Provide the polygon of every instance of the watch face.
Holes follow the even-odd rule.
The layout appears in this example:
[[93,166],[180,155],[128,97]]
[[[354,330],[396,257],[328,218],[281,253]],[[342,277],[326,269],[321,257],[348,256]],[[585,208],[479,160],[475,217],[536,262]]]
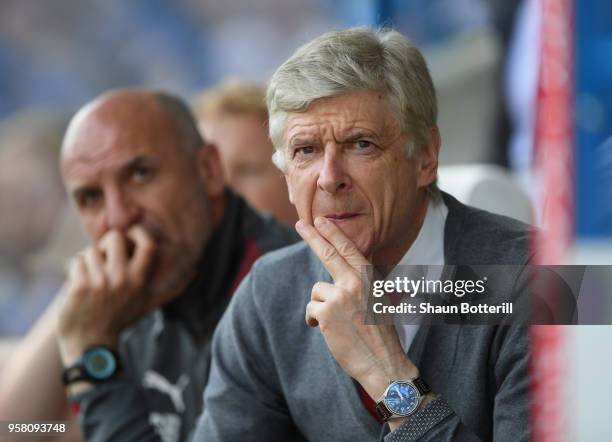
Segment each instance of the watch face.
[[419,403],[420,395],[416,389],[412,384],[405,382],[393,382],[388,388],[385,397],[385,403],[390,411],[394,414],[402,416],[407,416],[414,412]]
[[83,361],[87,374],[96,379],[103,380],[108,378],[114,374],[117,366],[115,357],[111,351],[103,347],[94,347],[86,352],[83,358]]

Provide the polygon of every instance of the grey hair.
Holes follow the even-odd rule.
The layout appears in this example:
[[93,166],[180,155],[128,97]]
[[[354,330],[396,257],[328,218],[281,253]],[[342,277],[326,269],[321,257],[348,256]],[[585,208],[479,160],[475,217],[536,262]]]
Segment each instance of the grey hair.
[[[364,26],[325,33],[299,48],[288,60],[279,67],[270,80],[267,92],[267,102],[269,114],[269,133],[276,150],[272,158],[275,165],[285,173],[287,168],[283,138],[287,118],[290,113],[305,112],[313,101],[352,91],[365,90],[379,91],[385,93],[403,132],[410,135],[411,141],[407,147],[407,153],[411,158],[426,148],[429,138],[428,129],[436,125],[437,109],[435,90],[427,65],[420,51],[398,32],[390,29],[373,30]],[[427,187],[430,194],[437,195],[439,191],[435,181]]]

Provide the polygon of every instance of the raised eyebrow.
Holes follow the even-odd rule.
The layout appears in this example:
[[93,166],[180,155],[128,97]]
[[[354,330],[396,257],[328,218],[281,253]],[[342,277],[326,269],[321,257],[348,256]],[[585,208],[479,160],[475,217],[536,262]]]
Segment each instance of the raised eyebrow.
[[84,186],[78,187],[70,192],[71,196],[74,201],[78,201],[80,197],[82,197],[85,193],[93,191],[100,191],[99,187],[86,185],[87,186]]
[[292,138],[289,142],[289,147],[306,146],[315,144],[315,139],[311,138],[302,138],[294,137],[296,138]]
[[338,141],[343,144],[348,143],[352,143],[364,138],[368,138],[374,140],[378,139],[377,138],[374,133],[364,132],[358,132],[347,135],[342,139]]
[[144,155],[140,155],[130,160],[121,167],[119,171],[119,176],[124,178],[128,176],[133,172],[135,168],[145,166],[154,167],[156,163],[155,158],[148,156]]
[[144,155],[140,155],[136,157],[127,162],[121,169],[124,170],[130,170],[137,166],[146,165],[151,165],[153,162],[152,158],[149,157]]

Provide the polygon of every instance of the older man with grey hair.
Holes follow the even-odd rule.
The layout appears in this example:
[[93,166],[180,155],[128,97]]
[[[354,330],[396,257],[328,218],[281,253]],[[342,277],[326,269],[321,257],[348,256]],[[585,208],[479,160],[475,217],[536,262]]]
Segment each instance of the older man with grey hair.
[[273,75],[268,91],[271,138],[276,148],[274,161],[285,175],[292,203],[296,206],[300,219],[295,227],[305,241],[261,258],[240,286],[215,333],[210,380],[204,398],[206,406],[195,436],[196,440],[284,441],[289,440],[441,440],[523,440],[529,437],[528,388],[528,339],[524,327],[365,325],[361,270],[366,265],[524,264],[528,261],[529,229],[518,221],[470,208],[438,190],[436,183],[440,137],[436,122],[436,98],[430,74],[421,53],[396,31],[359,28],[327,33],[298,49]]

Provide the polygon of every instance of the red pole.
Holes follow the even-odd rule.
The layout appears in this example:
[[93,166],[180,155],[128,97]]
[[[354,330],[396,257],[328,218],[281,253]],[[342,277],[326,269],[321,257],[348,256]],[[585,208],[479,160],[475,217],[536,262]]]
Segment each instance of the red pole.
[[[541,214],[542,227],[533,242],[537,264],[558,264],[564,262],[573,237],[574,190],[573,169],[573,35],[573,0],[537,0],[542,8],[541,39],[534,151],[536,184],[538,195],[537,212]],[[532,326],[531,330],[532,344],[531,375],[533,441],[539,442],[568,440],[567,411],[568,402],[564,400],[564,388],[566,384],[567,370],[565,359],[566,338],[564,326]]]

